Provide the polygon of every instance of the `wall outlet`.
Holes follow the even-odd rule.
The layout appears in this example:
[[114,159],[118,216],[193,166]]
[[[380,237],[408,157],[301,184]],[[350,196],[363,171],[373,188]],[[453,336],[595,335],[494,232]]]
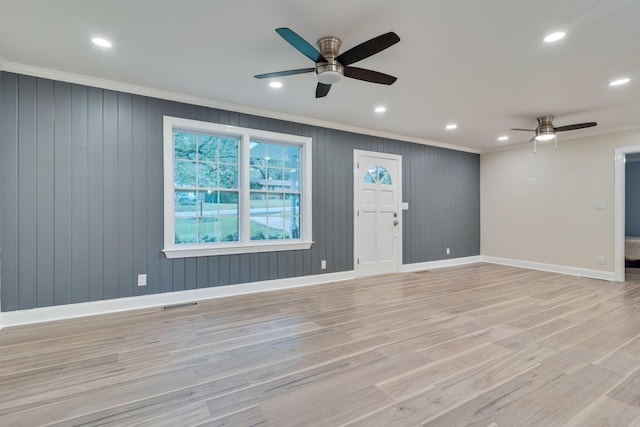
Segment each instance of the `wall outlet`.
[[446,248],[446,255],[450,255],[450,248]]
[[597,263],[601,265],[604,265],[605,263],[605,257],[603,256],[598,256],[597,259]]
[[536,185],[537,183],[537,179],[535,178],[528,178],[528,185]]
[[606,205],[604,201],[596,201],[594,207],[597,210],[604,210],[606,209]]
[[147,274],[139,274],[138,277],[137,282],[137,286],[147,286]]
[[327,268],[326,264],[326,260],[321,260],[321,269],[323,270]]

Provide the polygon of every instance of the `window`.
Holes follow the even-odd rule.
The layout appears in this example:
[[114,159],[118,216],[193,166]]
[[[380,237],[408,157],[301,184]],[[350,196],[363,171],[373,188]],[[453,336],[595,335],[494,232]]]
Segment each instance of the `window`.
[[363,181],[367,184],[371,184],[392,185],[391,178],[388,172],[384,167],[380,166],[374,166],[369,168],[366,173]]
[[300,249],[308,249],[311,245],[311,138],[302,137],[164,116],[164,252],[168,258]]

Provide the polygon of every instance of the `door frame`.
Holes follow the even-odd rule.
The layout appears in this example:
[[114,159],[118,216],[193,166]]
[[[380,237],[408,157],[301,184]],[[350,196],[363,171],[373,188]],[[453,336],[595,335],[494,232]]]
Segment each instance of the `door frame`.
[[362,277],[358,272],[358,265],[357,261],[358,249],[358,228],[356,223],[357,219],[358,204],[359,198],[357,188],[358,186],[357,175],[358,165],[358,156],[376,157],[389,160],[394,160],[398,162],[398,175],[397,180],[398,190],[397,204],[396,209],[398,213],[399,223],[397,231],[398,232],[397,245],[397,267],[395,272],[399,272],[403,263],[403,212],[402,208],[403,202],[403,194],[402,177],[403,173],[402,164],[402,156],[398,154],[380,152],[355,149],[353,151],[353,201],[354,205],[353,210],[353,258],[354,272],[356,277]]
[[614,173],[615,177],[614,182],[615,193],[614,206],[614,280],[621,281],[625,281],[625,217],[626,203],[625,198],[626,164],[626,155],[640,152],[640,145],[635,146],[619,147],[615,149],[614,164]]

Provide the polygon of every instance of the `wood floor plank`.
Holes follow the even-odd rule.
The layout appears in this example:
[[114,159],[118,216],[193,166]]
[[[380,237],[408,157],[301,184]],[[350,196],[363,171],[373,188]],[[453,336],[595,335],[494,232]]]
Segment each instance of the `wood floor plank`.
[[619,426],[625,426],[636,427],[640,426],[640,408],[634,407],[604,396],[596,400],[590,405],[566,423],[564,427],[596,427]]
[[607,396],[618,401],[634,407],[640,407],[640,366],[636,371],[619,384],[612,390],[607,393]]
[[450,358],[441,360],[432,364],[426,365],[390,379],[377,383],[376,386],[397,400],[401,400],[428,389],[435,383],[445,378],[453,375],[465,369],[469,369],[484,362],[496,359],[505,354],[510,353],[506,348],[492,344],[486,344],[473,349]]
[[[460,400],[458,404],[446,410],[442,413],[425,420],[420,424],[427,426],[465,426],[484,427],[493,423],[496,415],[502,412],[511,412],[511,407],[517,402],[529,396],[537,396],[539,391],[543,386],[563,379],[563,374],[549,370],[538,370],[529,371],[495,387],[486,392],[479,395],[472,395],[469,400]],[[521,423],[512,425],[524,426],[528,424]]]
[[233,413],[227,414],[221,417],[210,420],[194,425],[194,427],[221,427],[244,426],[249,426],[254,427],[261,426],[265,426],[269,424],[266,418],[258,406],[254,405],[242,410]]

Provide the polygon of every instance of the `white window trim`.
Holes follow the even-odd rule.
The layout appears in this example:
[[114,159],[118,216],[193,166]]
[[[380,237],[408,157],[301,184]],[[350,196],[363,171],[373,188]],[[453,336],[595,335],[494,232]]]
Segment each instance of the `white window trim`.
[[[311,183],[312,151],[312,138],[272,132],[167,116],[163,116],[164,226],[164,252],[167,259],[205,256],[309,249],[313,243],[312,238],[312,187]],[[242,141],[239,148],[240,175],[239,180],[239,234],[244,237],[249,235],[249,200],[250,196],[249,183],[249,143],[250,138],[258,139],[267,142],[295,144],[301,146],[300,168],[302,172],[300,189],[301,207],[301,232],[300,239],[248,241],[200,244],[175,244],[174,166],[173,132],[174,128],[188,131],[212,133],[239,137]]]

